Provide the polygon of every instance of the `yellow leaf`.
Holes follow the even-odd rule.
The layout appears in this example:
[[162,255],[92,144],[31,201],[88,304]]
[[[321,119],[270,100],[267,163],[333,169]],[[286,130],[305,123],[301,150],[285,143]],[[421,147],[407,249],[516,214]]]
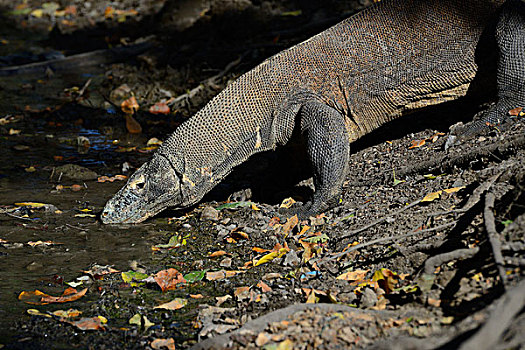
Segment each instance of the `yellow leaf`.
[[252,210],[259,211],[260,210],[253,202],[251,205]]
[[421,201],[422,202],[430,202],[436,200],[434,199],[438,199],[443,191],[440,190],[440,191],[430,193],[425,196]]
[[316,303],[320,300],[319,299],[315,294],[314,290],[312,290],[307,299],[306,303]]
[[267,263],[279,256],[279,252],[272,252],[265,255],[257,261],[254,265],[254,266],[258,266],[262,264]]
[[28,309],[26,312],[30,315],[39,316],[48,317],[46,318],[51,318],[52,316],[48,314],[43,313],[36,309]]
[[276,350],[290,350],[294,349],[294,345],[293,341],[289,339],[285,339],[285,340],[281,342],[277,345]]
[[45,203],[33,202],[21,202],[17,203],[14,203],[15,206],[23,206],[33,208],[33,209],[45,207],[46,205]]
[[290,197],[283,200],[280,206],[280,208],[290,208],[296,201],[292,198]]
[[31,15],[37,18],[41,18],[43,15],[43,10],[41,9],[36,9],[31,12]]
[[466,187],[464,186],[459,186],[461,187],[456,187],[442,190],[448,194],[454,193],[457,192],[462,189]]

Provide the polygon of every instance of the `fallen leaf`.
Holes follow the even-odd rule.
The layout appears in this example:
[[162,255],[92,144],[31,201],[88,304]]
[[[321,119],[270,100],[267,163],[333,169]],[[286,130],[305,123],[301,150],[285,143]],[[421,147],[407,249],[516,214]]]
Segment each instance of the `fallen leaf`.
[[218,270],[220,271],[210,272],[206,272],[206,279],[210,281],[219,280],[226,278],[228,278],[240,273],[245,273],[245,271],[234,271]]
[[296,202],[293,198],[289,197],[289,198],[284,199],[280,205],[280,208],[285,208],[287,209],[291,207]]
[[104,330],[107,328],[103,325],[108,322],[107,321],[104,317],[100,316],[95,316],[97,317],[85,318],[81,318],[80,320],[76,321],[65,321],[67,322],[81,330]]
[[261,288],[261,291],[264,293],[272,291],[272,288],[267,285],[266,283],[261,280],[261,281],[258,282],[257,287]]
[[217,307],[221,305],[225,302],[230,299],[232,299],[232,296],[230,295],[226,295],[221,297],[216,297],[217,301],[216,307],[217,305]]
[[258,253],[263,253],[268,252],[271,250],[257,247],[253,247],[252,250]]
[[68,310],[57,310],[52,312],[53,314],[54,315],[63,318],[71,318],[80,316],[82,313],[81,311],[74,309],[70,309]]
[[425,145],[426,141],[424,140],[415,140],[411,141],[411,147],[410,145],[409,149],[418,148],[424,145]]
[[146,145],[149,146],[158,146],[162,145],[163,142],[157,138],[153,137],[148,140]]
[[254,266],[259,266],[259,265],[267,263],[277,258],[279,258],[285,255],[289,250],[290,249],[283,248],[282,249],[278,251],[274,251],[265,255],[259,259],[255,264],[254,262]]
[[293,229],[299,222],[298,216],[296,215],[293,216],[287,219],[286,223],[282,226],[282,229],[281,234],[285,236],[286,237]]
[[190,294],[189,296],[194,299],[201,299],[205,297],[201,294]]
[[83,214],[75,214],[74,217],[84,218],[91,217],[93,218],[97,216],[93,214],[81,213]]
[[519,107],[512,109],[508,111],[508,114],[511,116],[523,116],[522,111],[524,111],[525,109],[525,107]]
[[21,206],[28,207],[34,209],[46,207],[48,204],[36,202],[20,202],[18,203],[14,203],[15,206]]
[[234,294],[234,296],[241,300],[245,298],[246,298],[247,295],[250,289],[250,287],[244,286],[243,287],[239,287],[235,289]]
[[159,309],[175,310],[180,309],[187,305],[188,301],[186,299],[180,298],[176,298],[171,301],[154,307],[154,309]]
[[461,187],[456,187],[442,190],[448,194],[454,193],[459,191],[460,190],[465,188],[465,186],[459,186]]
[[168,290],[172,290],[176,288],[178,284],[186,282],[182,274],[173,268],[168,268],[170,269],[160,271],[153,277],[162,290],[164,292]]
[[372,281],[378,282],[379,286],[389,295],[394,289],[398,282],[398,278],[397,274],[386,268],[382,268],[376,271],[373,276]]
[[42,316],[48,318],[52,318],[52,316],[48,314],[40,312],[39,310],[35,309],[29,309],[25,311],[30,315],[37,316]]
[[51,303],[62,303],[67,302],[74,301],[79,299],[87,293],[87,287],[79,292],[78,293],[76,289],[69,287],[63,293],[60,297],[51,296],[38,290],[32,291],[24,291],[19,294],[18,299],[28,304],[39,305],[43,305]]
[[136,315],[132,316],[128,322],[129,324],[136,325],[140,327],[143,326],[145,331],[146,330],[148,329],[152,326],[155,325],[154,323],[148,320],[146,316],[143,316],[139,314],[134,314]]
[[241,202],[237,202],[227,203],[223,204],[215,208],[216,210],[229,209],[234,209],[240,207],[250,207],[252,204],[252,202],[240,201]]
[[426,195],[421,201],[422,202],[429,202],[434,201],[434,200],[439,198],[443,191],[440,190],[440,191],[433,192]]
[[26,243],[32,247],[43,245],[43,246],[58,245],[62,245],[63,243],[48,241],[44,241],[38,240],[40,241],[29,241]]
[[74,185],[71,185],[71,190],[74,191],[79,191],[83,189],[84,189],[84,187],[80,185],[76,184],[72,184]]
[[229,254],[225,251],[216,251],[214,252],[209,254],[209,256],[210,258],[223,256]]
[[151,347],[156,350],[159,350],[163,348],[167,348],[169,350],[175,350],[176,348],[174,339],[172,338],[164,339],[158,338],[153,340],[150,344]]
[[132,286],[139,286],[144,284],[144,282],[139,281],[143,280],[149,276],[146,274],[134,271],[128,271],[126,272],[122,272],[121,275],[122,279],[125,283],[129,283]]
[[184,279],[185,279],[187,283],[194,283],[202,280],[206,275],[206,270],[201,270],[199,271],[193,271],[185,275],[184,274]]
[[165,101],[161,101],[156,103],[149,108],[149,112],[152,114],[169,114],[170,112],[170,108]]
[[132,134],[139,134],[142,132],[142,128],[141,126],[134,118],[131,114],[127,114],[125,115],[126,123],[126,127],[129,133]]
[[337,277],[337,279],[345,280],[350,281],[355,281],[364,280],[369,271],[370,270],[354,270],[356,271],[352,271],[344,273]]

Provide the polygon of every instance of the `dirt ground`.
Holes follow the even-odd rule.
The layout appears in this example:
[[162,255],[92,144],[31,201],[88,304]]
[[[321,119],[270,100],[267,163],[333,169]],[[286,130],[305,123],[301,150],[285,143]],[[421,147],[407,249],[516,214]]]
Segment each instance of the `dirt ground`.
[[[479,136],[444,150],[450,127],[458,121],[467,122],[491,101],[458,101],[419,112],[387,124],[352,145],[351,163],[341,206],[305,221],[276,214],[288,196],[302,202],[312,193],[309,170],[299,143],[255,158],[240,166],[197,206],[181,211],[167,211],[138,225],[102,225],[98,217],[106,201],[122,186],[126,177],[147,160],[166,136],[234,79],[269,56],[304,39],[370,3],[366,2],[264,1],[182,1],[46,2],[32,0],[18,3],[0,2],[6,23],[0,36],[0,97],[0,215],[0,348],[14,349],[195,348],[333,349],[350,348],[401,349],[415,348],[518,349],[525,346],[524,283],[525,220],[524,195],[525,127],[520,116]],[[103,50],[125,43],[124,56]],[[88,53],[82,60],[94,64],[81,66],[71,56]],[[52,67],[41,61],[59,59]],[[139,110],[125,113],[136,102]]]

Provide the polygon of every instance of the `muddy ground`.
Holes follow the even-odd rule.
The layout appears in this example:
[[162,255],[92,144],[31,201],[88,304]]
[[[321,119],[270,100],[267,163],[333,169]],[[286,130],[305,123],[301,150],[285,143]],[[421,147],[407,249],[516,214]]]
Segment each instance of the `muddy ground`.
[[[0,270],[0,346],[10,349],[45,348],[235,348],[291,349],[296,348],[520,348],[525,346],[523,304],[524,229],[524,126],[520,117],[444,151],[451,124],[469,120],[491,100],[459,101],[402,118],[383,127],[353,144],[350,169],[341,206],[304,222],[277,214],[280,203],[290,196],[301,202],[312,193],[310,175],[300,142],[273,153],[260,155],[240,166],[196,207],[177,212],[169,211],[138,225],[102,225],[98,217],[106,200],[122,186],[126,177],[147,160],[166,136],[231,81],[272,54],[298,42],[368,4],[364,3],[269,1],[197,2],[128,1],[110,3],[113,10],[95,1],[57,3],[30,1],[18,4],[5,1],[1,52],[4,71],[0,86]],[[129,43],[126,60],[112,53],[92,54],[121,43]],[[122,111],[121,103],[134,95],[140,108],[131,116]],[[81,65],[62,58],[88,52]],[[167,104],[168,114],[155,112]],[[53,65],[38,62],[55,58]]]

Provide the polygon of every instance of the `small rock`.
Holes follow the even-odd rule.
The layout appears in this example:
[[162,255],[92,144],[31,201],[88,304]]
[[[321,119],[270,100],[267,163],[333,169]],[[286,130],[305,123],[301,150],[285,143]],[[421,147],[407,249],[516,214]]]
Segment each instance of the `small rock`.
[[60,166],[56,167],[54,170],[53,178],[58,179],[65,177],[75,180],[95,180],[99,177],[97,173],[87,168],[74,164],[67,164]]
[[378,300],[378,298],[376,294],[373,290],[369,288],[365,288],[361,297],[361,301],[360,305],[362,308],[366,308],[374,306]]
[[220,265],[221,267],[230,268],[232,263],[232,259],[228,257],[224,258],[220,263]]
[[296,250],[290,250],[287,254],[284,260],[284,265],[286,266],[290,266],[292,267],[297,266],[300,264],[300,260],[297,255],[295,251]]
[[203,208],[200,219],[201,218],[202,221],[208,220],[213,221],[215,222],[219,220],[219,216],[220,212],[214,208],[210,206],[207,206]]

